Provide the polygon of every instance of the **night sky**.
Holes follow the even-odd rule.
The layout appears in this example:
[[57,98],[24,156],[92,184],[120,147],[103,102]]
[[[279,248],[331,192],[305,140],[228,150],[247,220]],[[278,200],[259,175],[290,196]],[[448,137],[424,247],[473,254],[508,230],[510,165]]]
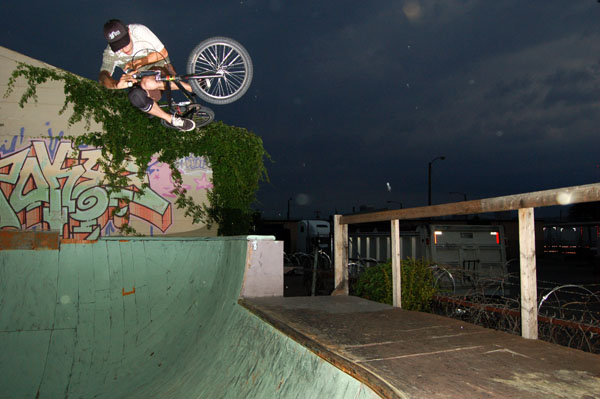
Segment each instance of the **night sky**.
[[0,7],[1,45],[96,81],[105,44],[101,26],[110,18],[147,25],[163,41],[178,71],[184,71],[188,55],[198,42],[213,35],[229,36],[241,42],[251,54],[255,73],[251,88],[241,100],[225,106],[209,105],[225,123],[245,127],[261,137],[273,161],[267,164],[271,181],[261,186],[256,207],[268,218],[285,218],[289,201],[291,218],[327,216],[335,211],[348,213],[364,204],[378,209],[427,205],[428,162],[441,155],[447,158],[433,162],[433,204],[483,198],[600,182],[600,4],[592,0],[490,0],[304,1],[257,0],[176,2],[132,1],[117,3],[82,1],[5,1]]

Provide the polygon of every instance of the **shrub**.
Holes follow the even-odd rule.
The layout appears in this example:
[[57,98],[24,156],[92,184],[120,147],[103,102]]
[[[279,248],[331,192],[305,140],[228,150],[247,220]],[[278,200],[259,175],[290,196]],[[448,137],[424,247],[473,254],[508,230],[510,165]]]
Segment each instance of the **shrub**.
[[[433,298],[435,291],[433,274],[428,261],[422,260],[416,260],[412,258],[408,258],[402,261],[401,268],[402,308],[407,310],[426,311],[430,311]],[[392,305],[393,298],[392,273],[391,260],[389,262],[368,268],[359,277],[354,290],[354,294],[363,298]]]

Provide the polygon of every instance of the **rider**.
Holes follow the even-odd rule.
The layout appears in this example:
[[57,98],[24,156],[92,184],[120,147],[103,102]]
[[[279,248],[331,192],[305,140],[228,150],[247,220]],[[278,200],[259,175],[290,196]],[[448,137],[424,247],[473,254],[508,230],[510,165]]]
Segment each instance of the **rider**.
[[[158,69],[165,74],[175,74],[175,70],[170,62],[167,50],[161,42],[146,26],[138,24],[125,25],[120,20],[112,19],[105,23],[103,32],[108,44],[104,51],[99,79],[100,83],[108,89],[122,89],[130,87],[128,96],[131,103],[142,111],[163,119],[173,126],[184,131],[189,131],[195,129],[195,121],[170,114],[159,107],[157,103],[166,87],[167,82],[158,81],[152,76],[143,77],[140,83],[132,75],[139,70]],[[122,75],[118,81],[112,77],[116,66],[127,72]],[[191,87],[185,82],[180,82],[185,89],[191,91]],[[175,84],[171,83],[171,89],[179,89]],[[142,50],[153,49],[149,52]]]

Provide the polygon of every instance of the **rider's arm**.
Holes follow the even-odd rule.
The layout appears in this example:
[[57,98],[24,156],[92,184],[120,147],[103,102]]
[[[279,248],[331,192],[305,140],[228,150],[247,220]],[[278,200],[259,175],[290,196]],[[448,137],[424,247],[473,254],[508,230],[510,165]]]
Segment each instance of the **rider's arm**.
[[160,61],[167,59],[168,55],[168,52],[164,46],[163,49],[157,52],[150,53],[146,56],[135,60],[131,63],[127,63],[127,67],[131,67],[130,69],[136,70],[145,65],[153,64]]

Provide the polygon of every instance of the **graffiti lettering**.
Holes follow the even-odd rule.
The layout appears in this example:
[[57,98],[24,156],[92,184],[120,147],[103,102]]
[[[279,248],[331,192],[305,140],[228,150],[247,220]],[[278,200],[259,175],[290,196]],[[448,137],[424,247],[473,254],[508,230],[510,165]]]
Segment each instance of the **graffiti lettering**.
[[[124,222],[128,209],[130,215],[135,216],[157,227],[164,233],[172,223],[172,205],[152,189],[141,190],[142,181],[135,177],[136,170],[134,163],[128,166],[132,184],[118,193],[108,191],[102,184],[103,175],[99,168],[98,161],[101,155],[100,149],[82,149],[74,159],[71,142],[62,141],[63,131],[53,137],[51,128],[47,128],[51,143],[41,140],[31,140],[30,145],[15,152],[18,136],[14,136],[9,147],[7,142],[0,147],[0,228],[48,229],[61,231],[63,238],[96,239],[100,236],[103,229],[105,234],[109,235]],[[128,205],[122,200],[126,198],[130,201]],[[24,129],[21,129],[21,143]]]
[[207,162],[205,158],[200,156],[196,156],[190,153],[190,156],[179,159],[176,163],[176,167],[184,174],[202,174],[210,171],[210,167]]
[[17,140],[19,140],[19,145],[21,145],[23,141],[24,133],[25,128],[21,128],[20,130],[20,134],[18,135],[14,135],[11,140],[10,145],[8,148],[6,147],[8,143],[8,139],[4,140],[4,145],[3,143],[0,147],[0,156],[4,154],[11,153],[13,153],[16,149],[17,144]]

